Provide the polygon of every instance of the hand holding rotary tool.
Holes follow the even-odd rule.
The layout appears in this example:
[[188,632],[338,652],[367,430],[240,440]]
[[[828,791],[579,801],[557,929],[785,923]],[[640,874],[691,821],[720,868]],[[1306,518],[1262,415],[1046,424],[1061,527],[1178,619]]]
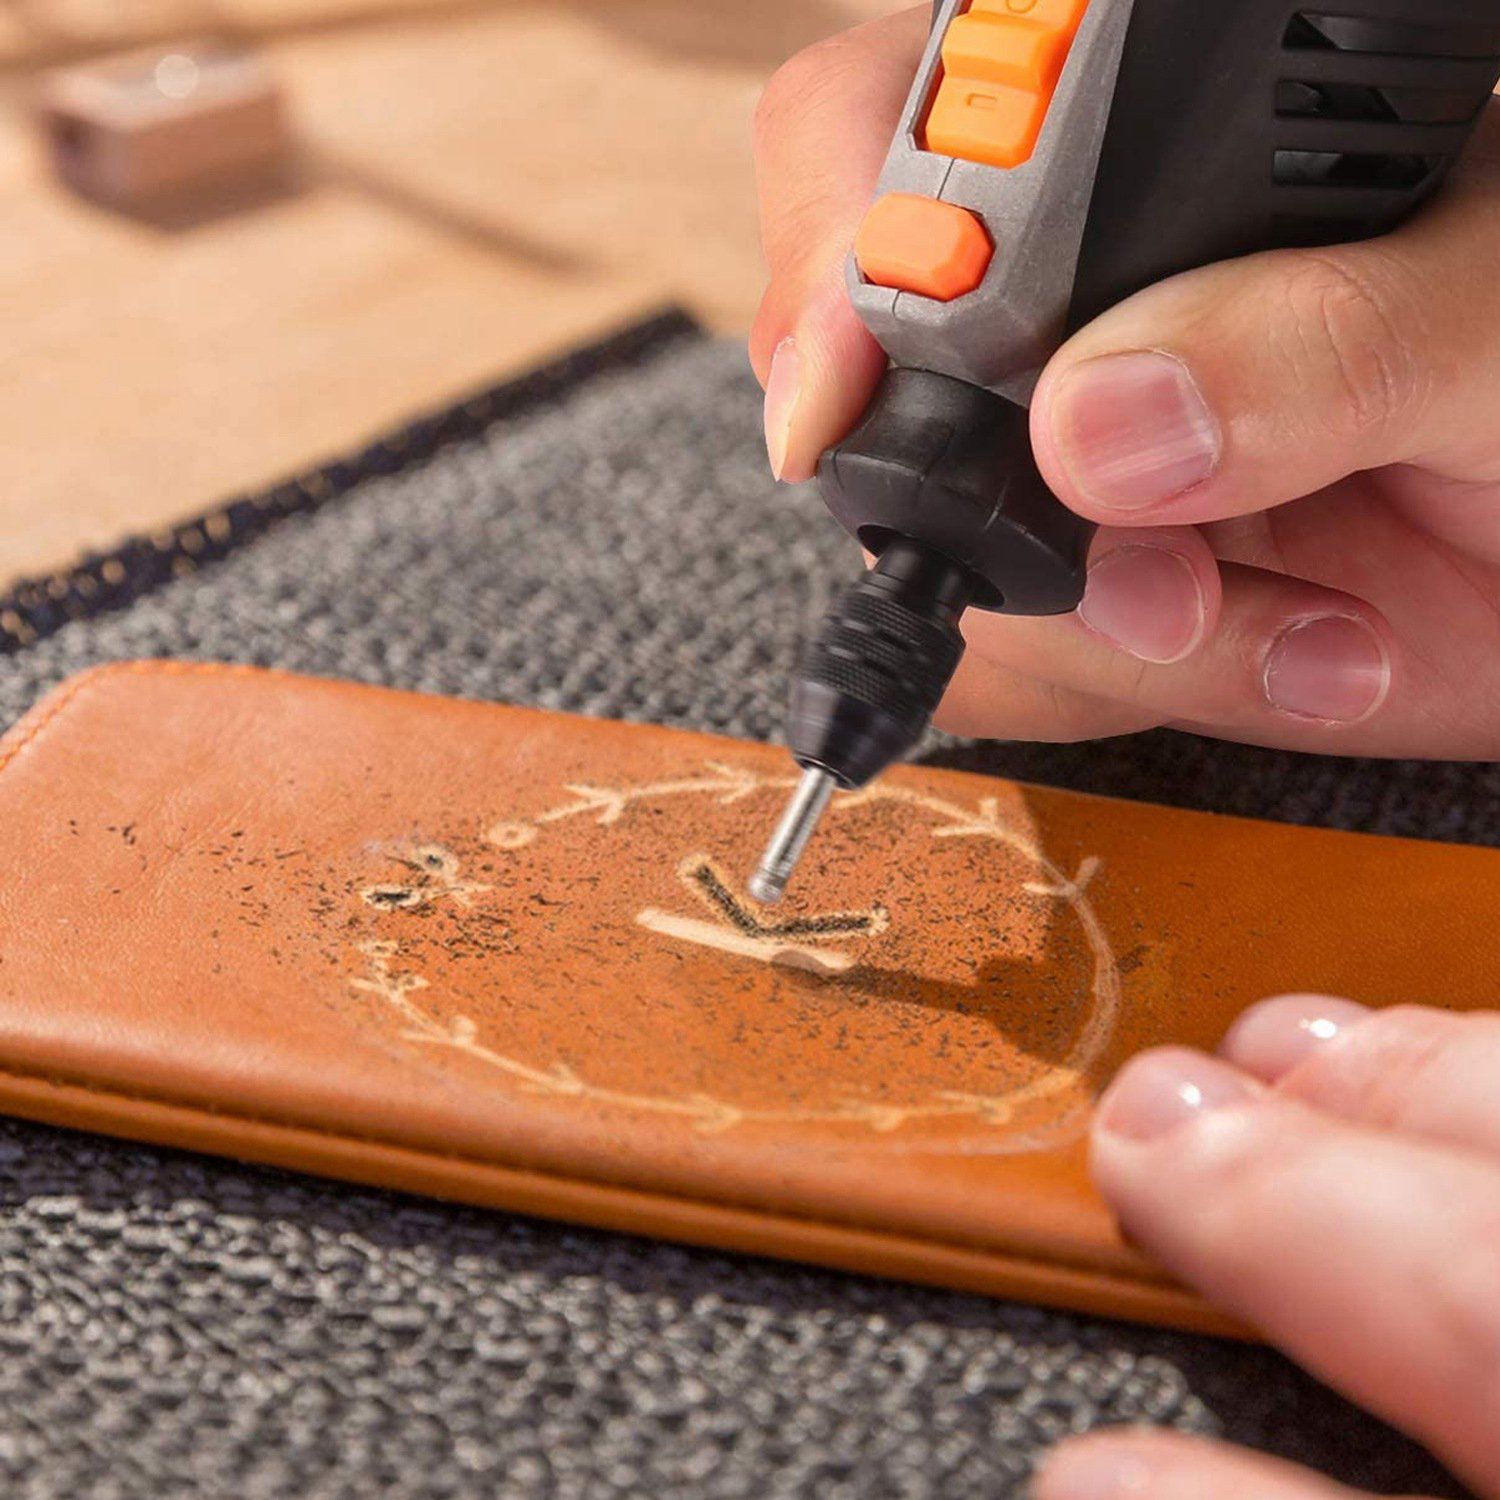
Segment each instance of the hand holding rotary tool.
[[[1261,0],[940,0],[932,17],[901,16],[829,43],[783,69],[760,111],[758,138],[772,284],[754,330],[774,467],[788,480],[818,475],[827,505],[876,562],[834,608],[795,678],[787,741],[807,774],[752,886],[760,900],[778,898],[833,791],[862,786],[918,743],[972,643],[976,651],[954,692],[954,727],[1022,738],[1078,738],[1174,723],[1262,744],[1348,753],[1492,757],[1500,747],[1500,276],[1500,178],[1486,105],[1500,70],[1500,7],[1491,0],[1368,0],[1335,12]],[[1483,143],[1429,212],[1406,224],[1443,183],[1479,125]]]

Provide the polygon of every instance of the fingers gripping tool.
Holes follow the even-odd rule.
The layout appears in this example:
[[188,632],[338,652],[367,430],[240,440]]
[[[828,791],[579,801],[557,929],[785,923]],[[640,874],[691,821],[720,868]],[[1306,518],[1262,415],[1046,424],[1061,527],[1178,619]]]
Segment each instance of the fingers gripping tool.
[[969,609],[1028,616],[1065,615],[1081,603],[1093,527],[1052,496],[1032,455],[1028,405],[1042,369],[1066,337],[1124,298],[1172,274],[1265,249],[1345,243],[1386,233],[1419,208],[1461,153],[1500,75],[1500,0],[1315,0],[1311,9],[1281,0],[937,0],[932,31],[876,192],[847,265],[853,306],[889,355],[891,364],[859,426],[820,461],[819,482],[829,510],[875,559],[872,567],[833,607],[794,675],[786,740],[805,774],[750,886],[758,900],[779,900],[832,794],[866,785],[920,741],[964,654],[961,620]]

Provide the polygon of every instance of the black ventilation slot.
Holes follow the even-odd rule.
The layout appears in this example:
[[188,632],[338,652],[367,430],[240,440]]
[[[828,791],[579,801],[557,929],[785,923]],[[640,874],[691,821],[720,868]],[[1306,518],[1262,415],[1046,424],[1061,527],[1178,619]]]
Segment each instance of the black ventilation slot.
[[1302,12],[1291,18],[1283,44],[1291,50],[1318,50],[1434,58],[1483,58],[1500,56],[1500,26],[1494,23],[1435,22],[1431,24],[1318,12]]
[[1443,161],[1431,157],[1385,153],[1328,152],[1300,150],[1278,150],[1274,160],[1274,179],[1278,186],[1392,190],[1404,191],[1418,188],[1439,170]]
[[1283,118],[1314,119],[1350,122],[1387,122],[1424,125],[1463,125],[1472,122],[1482,105],[1472,90],[1377,87],[1359,84],[1285,80],[1277,86],[1276,111]]

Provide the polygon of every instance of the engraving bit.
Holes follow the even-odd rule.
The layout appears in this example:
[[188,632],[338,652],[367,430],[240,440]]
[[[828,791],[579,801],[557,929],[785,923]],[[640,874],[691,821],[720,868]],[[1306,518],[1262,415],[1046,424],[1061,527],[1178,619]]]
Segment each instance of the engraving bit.
[[831,773],[818,767],[809,767],[804,773],[749,883],[750,894],[762,904],[773,904],[780,901],[839,783]]

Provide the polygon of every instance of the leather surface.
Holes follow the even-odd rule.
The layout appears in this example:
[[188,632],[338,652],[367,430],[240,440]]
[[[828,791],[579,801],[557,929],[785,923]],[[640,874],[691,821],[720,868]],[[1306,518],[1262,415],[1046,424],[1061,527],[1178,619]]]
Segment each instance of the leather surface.
[[1328,988],[1375,1004],[1416,999],[1480,1007],[1499,947],[1483,899],[1498,873],[1495,853],[1243,822],[910,767],[836,806],[791,898],[773,914],[746,900],[741,881],[785,795],[789,768],[777,750],[727,740],[238,669],[149,662],[102,670],[70,682],[11,732],[0,754],[0,1106],[31,1117],[604,1225],[1207,1329],[1225,1325],[1124,1247],[1086,1179],[1082,1141],[1090,1100],[1125,1056],[1162,1040],[1211,1045],[1246,1002],[1284,988]]

